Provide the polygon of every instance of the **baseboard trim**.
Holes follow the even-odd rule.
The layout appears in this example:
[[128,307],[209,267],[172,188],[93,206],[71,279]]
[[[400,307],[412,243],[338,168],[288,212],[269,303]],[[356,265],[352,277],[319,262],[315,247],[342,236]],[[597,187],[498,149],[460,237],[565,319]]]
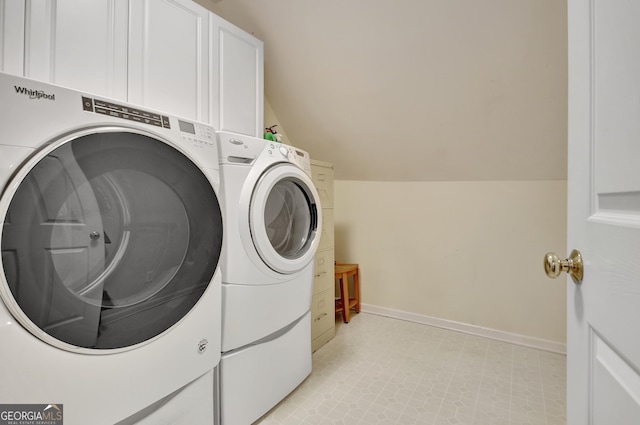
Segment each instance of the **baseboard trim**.
[[511,333],[493,329],[429,316],[399,310],[362,303],[361,308],[362,312],[403,320],[414,322],[437,327],[492,339],[537,349],[566,355],[566,344],[548,340]]

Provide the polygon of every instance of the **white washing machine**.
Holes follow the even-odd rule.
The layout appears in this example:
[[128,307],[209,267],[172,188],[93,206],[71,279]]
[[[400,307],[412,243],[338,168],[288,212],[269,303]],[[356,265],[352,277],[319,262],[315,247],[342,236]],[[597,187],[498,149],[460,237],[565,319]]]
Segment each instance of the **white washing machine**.
[[221,295],[219,260],[222,246],[222,213],[218,202],[219,170],[215,131],[208,126],[60,87],[0,73],[0,216],[4,222],[1,233],[0,308],[0,409],[12,409],[13,413],[32,409],[64,414],[64,425],[156,423],[212,424],[214,420],[214,371],[220,357]]
[[220,370],[221,415],[223,424],[248,424],[259,418],[301,383],[311,371],[310,305],[313,280],[313,260],[321,234],[321,208],[318,194],[311,180],[310,159],[306,152],[286,145],[232,133],[218,132],[223,213],[225,224],[225,239],[221,262],[223,302],[222,337],[222,356]]

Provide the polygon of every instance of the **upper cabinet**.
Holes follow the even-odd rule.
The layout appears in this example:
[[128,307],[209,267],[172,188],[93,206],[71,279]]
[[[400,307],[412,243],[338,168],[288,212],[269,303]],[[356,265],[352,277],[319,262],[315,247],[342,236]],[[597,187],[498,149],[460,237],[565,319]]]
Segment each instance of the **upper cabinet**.
[[0,0],[0,71],[11,74],[18,75],[23,75],[24,71],[24,27],[25,3],[13,0]]
[[263,109],[264,93],[263,70],[263,43],[257,38],[211,13],[212,21],[212,52],[218,52],[212,58],[214,80],[219,83],[212,90],[214,102],[212,106],[212,125],[220,130],[233,132],[261,138],[263,133]]
[[137,0],[130,2],[129,76],[128,87],[128,100],[133,103],[172,113],[198,121],[209,122],[209,11],[190,0]]
[[[24,64],[23,75],[29,78],[61,85],[120,100],[126,100],[128,24],[128,0],[66,0],[62,1],[40,0],[41,1],[14,2],[24,4]],[[17,45],[10,47],[19,50]]]
[[40,0],[36,1],[0,0],[0,71],[69,87],[102,96],[132,103],[210,124],[217,129],[261,137],[263,130],[263,42],[215,15],[191,0]]

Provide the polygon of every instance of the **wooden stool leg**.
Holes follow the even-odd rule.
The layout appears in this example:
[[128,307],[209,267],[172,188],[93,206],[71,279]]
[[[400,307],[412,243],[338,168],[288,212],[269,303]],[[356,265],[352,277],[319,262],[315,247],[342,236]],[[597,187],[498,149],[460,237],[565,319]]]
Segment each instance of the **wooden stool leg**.
[[344,323],[348,323],[350,319],[349,297],[348,286],[348,277],[347,273],[343,273],[340,279],[340,289],[341,297],[343,305],[343,309],[342,314]]
[[359,276],[359,268],[357,268],[353,276],[354,284],[354,297],[356,301],[355,305],[355,309],[356,313],[360,313],[360,297]]

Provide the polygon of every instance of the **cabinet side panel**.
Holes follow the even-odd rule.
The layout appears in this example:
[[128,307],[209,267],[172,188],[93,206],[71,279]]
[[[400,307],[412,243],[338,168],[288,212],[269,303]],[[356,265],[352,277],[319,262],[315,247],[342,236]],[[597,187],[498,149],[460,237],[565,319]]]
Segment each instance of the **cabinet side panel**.
[[21,1],[7,0],[0,0],[0,71],[11,74],[23,76],[24,70],[24,33],[25,11],[25,3]]

